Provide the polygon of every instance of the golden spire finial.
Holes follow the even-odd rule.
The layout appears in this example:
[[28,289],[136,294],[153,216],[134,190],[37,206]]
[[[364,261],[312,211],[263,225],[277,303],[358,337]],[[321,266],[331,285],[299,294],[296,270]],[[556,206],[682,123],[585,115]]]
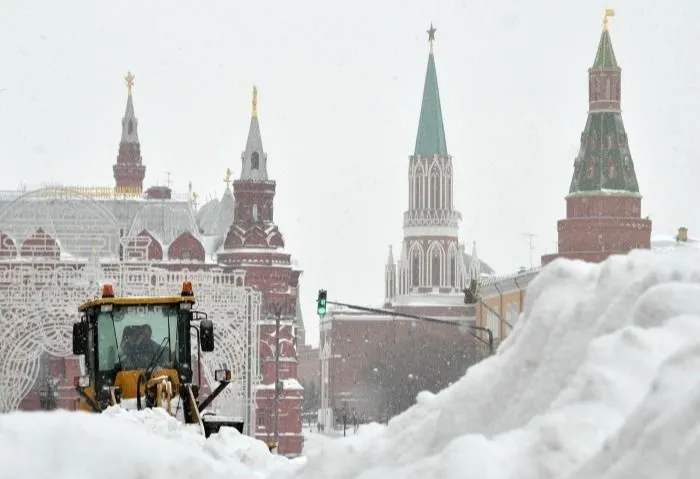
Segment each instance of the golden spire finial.
[[233,174],[232,170],[229,168],[227,168],[226,173],[226,177],[225,175],[224,181],[226,185],[226,188],[229,189],[231,181]]
[[254,84],[253,88],[252,103],[252,116],[253,118],[257,118],[258,114],[257,109],[257,95],[258,91],[256,86]]
[[606,8],[604,12],[603,25],[603,29],[604,31],[608,31],[608,18],[610,17],[614,17],[615,15],[615,10],[611,8]]
[[192,203],[195,208],[196,209],[198,205],[198,198],[199,196],[195,191],[191,192],[191,201]]
[[134,83],[135,76],[129,71],[125,77],[123,78],[125,79],[128,91],[128,95],[131,96]]

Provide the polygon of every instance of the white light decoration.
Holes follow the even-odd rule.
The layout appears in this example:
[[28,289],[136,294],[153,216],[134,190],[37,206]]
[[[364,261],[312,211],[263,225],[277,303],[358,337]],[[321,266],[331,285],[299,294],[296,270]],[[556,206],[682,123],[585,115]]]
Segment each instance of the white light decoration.
[[[191,281],[197,301],[194,309],[206,313],[214,322],[216,343],[215,352],[202,354],[203,374],[212,389],[216,387],[215,371],[223,368],[232,370],[232,382],[210,407],[222,415],[243,417],[247,432],[255,425],[255,389],[260,382],[259,353],[260,293],[245,285],[244,271],[224,272],[222,268],[207,265],[207,270],[187,271],[187,264],[174,265],[145,260],[149,242],[119,235],[125,230],[110,209],[138,207],[137,201],[99,201],[67,190],[45,189],[31,192],[0,205],[0,234],[9,236],[0,247],[0,413],[17,409],[23,399],[36,384],[40,370],[40,357],[45,353],[58,357],[71,357],[72,324],[79,319],[77,308],[79,304],[97,296],[100,283],[111,282],[117,296],[178,295],[184,280]],[[53,242],[29,240],[40,228],[60,247],[60,258]],[[192,355],[197,356],[195,340]]]

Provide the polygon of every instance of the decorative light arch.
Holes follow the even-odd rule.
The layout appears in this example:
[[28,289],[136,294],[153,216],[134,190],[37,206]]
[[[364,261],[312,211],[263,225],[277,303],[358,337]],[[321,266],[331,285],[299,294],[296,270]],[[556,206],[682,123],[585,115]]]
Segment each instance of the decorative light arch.
[[255,390],[260,381],[259,354],[260,293],[245,285],[244,271],[223,272],[221,268],[191,272],[186,270],[174,271],[159,267],[159,262],[121,260],[112,253],[135,239],[125,236],[116,246],[107,241],[87,242],[86,232],[102,226],[104,238],[119,234],[114,216],[102,204],[87,197],[53,190],[40,190],[21,196],[0,211],[0,223],[15,239],[50,222],[63,250],[73,247],[71,261],[54,258],[31,257],[20,260],[12,256],[0,256],[0,413],[16,409],[36,383],[40,373],[40,359],[45,353],[61,359],[71,356],[71,324],[78,319],[77,308],[80,303],[95,296],[97,284],[111,281],[118,295],[171,295],[179,290],[184,280],[192,281],[197,293],[197,309],[204,311],[215,321],[216,351],[202,356],[204,376],[209,384],[214,384],[214,371],[224,366],[232,370],[234,381],[215,402],[213,407],[223,414],[244,416],[247,427],[255,427]]

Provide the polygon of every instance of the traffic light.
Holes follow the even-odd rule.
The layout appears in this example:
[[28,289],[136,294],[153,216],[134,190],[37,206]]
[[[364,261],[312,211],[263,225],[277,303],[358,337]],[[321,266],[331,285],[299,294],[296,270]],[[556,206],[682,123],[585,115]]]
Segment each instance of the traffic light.
[[320,316],[325,316],[327,307],[327,294],[326,290],[319,290],[318,294],[317,303],[317,314]]

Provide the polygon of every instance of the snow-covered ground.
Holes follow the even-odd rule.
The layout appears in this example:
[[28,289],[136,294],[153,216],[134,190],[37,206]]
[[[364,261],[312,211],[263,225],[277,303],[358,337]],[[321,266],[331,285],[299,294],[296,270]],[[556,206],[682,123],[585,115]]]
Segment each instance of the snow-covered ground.
[[268,453],[264,444],[227,429],[207,440],[158,411],[132,412],[114,411],[101,415],[63,412],[41,413],[16,413],[0,416],[0,475],[2,479],[66,478],[137,479],[220,478],[354,478],[369,479],[408,478],[551,479],[700,479],[700,255],[692,247],[668,253],[639,251],[595,265],[561,260],[548,265],[529,286],[524,315],[496,355],[470,369],[461,380],[436,395],[421,392],[416,405],[386,425],[368,425],[346,438],[331,438],[311,433],[305,445],[305,457],[289,460]]

